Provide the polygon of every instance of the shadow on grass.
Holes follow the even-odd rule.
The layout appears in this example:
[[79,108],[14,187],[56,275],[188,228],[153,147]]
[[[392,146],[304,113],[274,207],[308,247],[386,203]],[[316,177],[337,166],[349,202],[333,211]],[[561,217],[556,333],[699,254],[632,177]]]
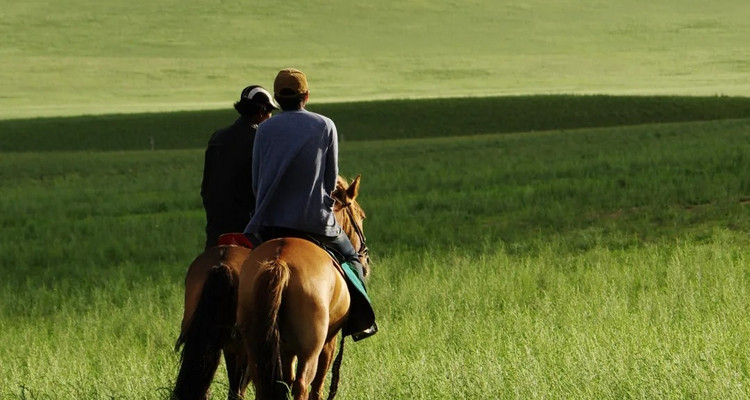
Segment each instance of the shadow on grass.
[[[587,95],[537,95],[531,96],[380,101],[326,104],[310,104],[308,109],[329,116],[336,122],[341,139],[345,141],[403,139],[577,128],[632,125],[654,123],[750,118],[750,97],[625,96]],[[213,131],[232,122],[237,117],[233,109],[223,110],[44,118],[32,119],[0,120],[0,152],[59,151],[94,151],[203,148]]]

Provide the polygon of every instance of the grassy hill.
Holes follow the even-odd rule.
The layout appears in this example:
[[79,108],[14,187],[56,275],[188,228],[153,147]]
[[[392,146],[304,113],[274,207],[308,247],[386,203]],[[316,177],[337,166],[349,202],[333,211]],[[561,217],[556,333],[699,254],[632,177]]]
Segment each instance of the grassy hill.
[[[480,134],[522,132],[580,128],[750,118],[750,98],[735,97],[633,96],[607,96],[543,95],[500,97],[377,101],[348,103],[310,104],[309,109],[330,116],[336,122],[341,139],[346,142],[351,141],[463,136]],[[94,151],[203,148],[213,131],[232,122],[237,116],[233,109],[178,112],[0,120],[0,150],[6,152],[47,151]]]
[[125,3],[85,0],[55,1],[44,0],[5,3],[0,18],[0,58],[0,81],[4,83],[0,99],[0,118],[119,113],[229,108],[243,86],[254,83],[270,86],[277,70],[292,65],[308,72],[314,102],[549,93],[661,94],[750,96],[750,82],[746,79],[750,56],[740,51],[750,35],[750,5],[742,0],[722,0],[709,3],[679,0],[610,2],[540,0],[524,1],[408,1],[383,0],[375,3],[354,3],[342,0],[283,3],[264,0],[247,3],[198,0],[187,4],[166,0],[136,0]]

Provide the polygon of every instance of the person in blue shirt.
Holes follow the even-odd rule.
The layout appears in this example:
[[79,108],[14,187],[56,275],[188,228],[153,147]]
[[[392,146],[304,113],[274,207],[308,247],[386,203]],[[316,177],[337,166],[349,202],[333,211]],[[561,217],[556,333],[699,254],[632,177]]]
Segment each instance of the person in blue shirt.
[[[256,199],[255,210],[244,232],[249,237],[256,237],[262,241],[287,236],[310,237],[337,251],[354,270],[364,285],[364,269],[351,242],[336,220],[333,213],[334,199],[330,196],[336,187],[338,172],[338,139],[336,126],[330,118],[304,109],[310,97],[306,75],[298,69],[289,68],[279,71],[274,82],[274,96],[282,111],[259,125],[253,149],[252,184]],[[364,334],[374,334],[378,329],[373,325],[372,331]]]

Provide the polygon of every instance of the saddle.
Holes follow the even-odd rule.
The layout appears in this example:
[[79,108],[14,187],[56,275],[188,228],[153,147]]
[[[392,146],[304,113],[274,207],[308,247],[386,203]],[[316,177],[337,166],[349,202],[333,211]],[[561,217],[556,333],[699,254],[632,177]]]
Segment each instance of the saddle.
[[[308,235],[301,232],[288,231],[281,236],[290,236],[301,238],[316,244],[328,253],[334,262],[334,266],[342,276],[346,282],[350,295],[351,301],[349,317],[345,325],[342,330],[344,336],[351,335],[362,331],[372,326],[375,321],[375,316],[371,301],[365,289],[363,284],[359,279],[356,273],[348,263],[344,262],[342,258],[339,254]],[[251,249],[256,247],[262,242],[254,243],[246,236],[242,233],[227,233],[219,236],[218,245],[229,245],[245,247]],[[270,237],[265,240],[272,239]],[[276,237],[280,236],[272,235]]]
[[256,246],[242,233],[226,233],[219,236],[217,246],[237,246],[249,248],[251,250]]

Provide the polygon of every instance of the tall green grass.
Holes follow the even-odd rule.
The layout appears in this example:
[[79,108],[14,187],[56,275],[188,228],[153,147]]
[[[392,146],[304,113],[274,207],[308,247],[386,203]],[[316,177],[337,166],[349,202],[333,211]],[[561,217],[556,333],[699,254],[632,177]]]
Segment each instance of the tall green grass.
[[[348,346],[342,369],[341,398],[428,399],[450,397],[473,399],[560,398],[601,399],[642,398],[712,398],[741,399],[747,397],[749,328],[747,321],[748,287],[748,255],[731,234],[719,234],[709,243],[674,242],[672,246],[647,246],[635,252],[601,248],[581,254],[562,254],[551,248],[535,255],[512,256],[491,248],[478,257],[449,251],[413,253],[381,258],[370,286],[375,293],[381,333],[367,341]],[[99,289],[93,289],[88,309],[67,306],[64,300],[54,316],[4,318],[2,355],[4,371],[0,394],[5,398],[109,399],[166,399],[176,368],[176,356],[170,351],[179,321],[180,286],[175,279],[139,280],[136,284],[116,274]],[[220,398],[226,391],[226,379],[219,375],[214,386],[214,395]],[[420,268],[404,268],[406,262]]]
[[[611,126],[617,113],[595,108],[595,102],[585,109],[600,117],[593,126],[540,131],[439,137],[428,123],[410,139],[344,140],[341,144],[341,172],[349,177],[362,173],[361,201],[368,215],[365,226],[375,265],[370,287],[382,333],[346,348],[340,397],[372,399],[497,398],[723,398],[747,398],[749,334],[746,319],[750,282],[748,264],[750,132],[748,119],[648,124],[646,116],[633,117],[644,125]],[[2,228],[0,282],[0,397],[12,399],[166,398],[176,372],[177,356],[172,350],[180,325],[184,271],[203,246],[203,215],[198,194],[203,148],[66,152],[62,141],[5,153],[0,158],[0,224]],[[218,375],[213,395],[223,396],[227,380]],[[533,116],[518,126],[533,126],[535,113],[528,109],[515,115]],[[705,115],[722,115],[721,106]]]
[[582,254],[562,254],[551,247],[534,256],[510,257],[502,251],[489,249],[478,257],[447,253],[423,253],[413,261],[420,265],[419,271],[405,270],[400,261],[390,259],[375,280],[381,312],[385,316],[382,340],[355,346],[353,358],[367,362],[345,365],[353,379],[345,384],[347,397],[417,399],[452,398],[483,399],[521,399],[567,398],[586,399],[659,398],[719,398],[740,399],[747,396],[748,360],[750,325],[746,320],[748,259],[746,251],[736,245],[732,236],[717,235],[714,241],[699,245],[679,241],[670,246],[647,246],[636,251],[598,249]]
[[747,155],[750,142],[747,119],[717,123],[669,124],[636,127],[501,135],[484,135],[462,138],[369,143],[350,151],[357,163],[353,171],[362,170],[367,182],[388,190],[371,192],[367,204],[374,204],[379,229],[388,224],[382,238],[390,246],[459,246],[472,248],[485,237],[499,245],[532,250],[552,236],[563,235],[567,247],[585,249],[595,246],[629,246],[674,235],[709,236],[713,226],[747,233],[748,209],[744,205],[750,192],[750,166]]

